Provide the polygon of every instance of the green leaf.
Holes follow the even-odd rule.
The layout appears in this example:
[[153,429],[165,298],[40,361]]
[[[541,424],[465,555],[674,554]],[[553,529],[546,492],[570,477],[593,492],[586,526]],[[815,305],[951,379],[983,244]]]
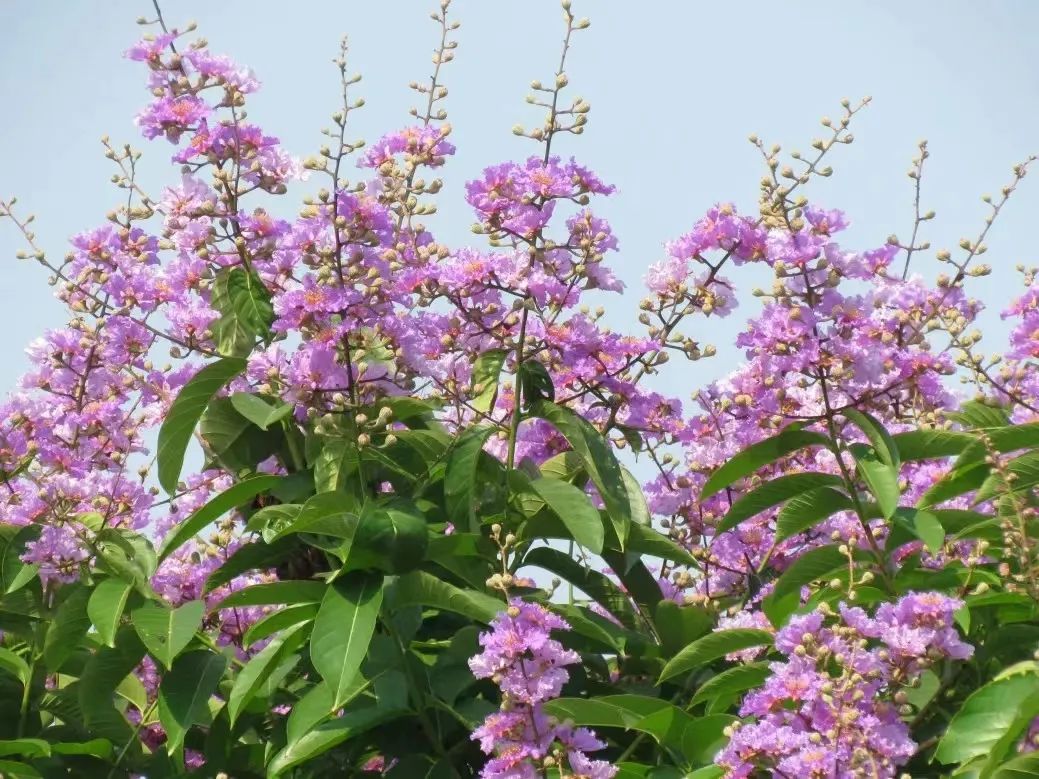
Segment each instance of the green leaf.
[[843,493],[829,487],[823,487],[793,497],[786,503],[777,515],[776,524],[776,541],[783,541],[811,528],[836,512],[853,510],[852,500]]
[[122,528],[108,527],[98,533],[94,543],[99,557],[99,569],[130,583],[143,594],[149,597],[155,596],[149,583],[157,567],[157,557],[150,541],[142,535]]
[[550,458],[540,465],[540,470],[542,475],[569,482],[581,487],[587,482],[587,475],[582,457],[576,451],[566,450]]
[[523,566],[532,565],[556,574],[563,579],[572,583],[613,615],[626,627],[635,629],[638,623],[629,598],[616,584],[603,574],[584,565],[558,549],[542,546],[529,550],[523,560]]
[[644,529],[652,526],[652,516],[645,496],[639,482],[627,468],[621,466],[622,477],[629,502],[629,515],[631,521],[629,527],[628,541],[637,526]]
[[99,738],[81,742],[64,742],[54,743],[49,746],[53,754],[64,755],[82,755],[96,757],[106,760],[111,758],[114,750],[111,742],[107,739]]
[[244,359],[226,357],[204,367],[183,387],[174,401],[159,431],[156,458],[160,485],[172,495],[176,490],[183,464],[185,452],[194,430],[207,406],[219,390],[232,379],[244,371],[247,363]]
[[944,544],[946,535],[945,530],[938,518],[934,513],[917,509],[913,517],[913,531],[918,538],[923,541],[927,549],[933,554],[940,552]]
[[133,626],[151,655],[167,669],[172,668],[174,660],[191,641],[201,624],[205,609],[205,603],[200,600],[188,602],[175,609],[155,603],[149,603],[136,609],[132,613]]
[[621,728],[640,731],[650,735],[663,747],[680,753],[692,762],[705,762],[711,759],[715,745],[721,739],[723,728],[735,721],[735,717],[723,715],[695,718],[668,701],[646,696],[624,694],[605,696],[596,699],[574,698],[561,698],[546,702],[544,706],[546,712],[561,720],[569,720],[580,726]]
[[991,474],[980,487],[973,500],[973,504],[977,505],[991,499],[1000,494],[1011,492],[1015,493],[1031,489],[1039,483],[1039,452],[1030,452],[1008,462],[1006,468],[1015,478],[1011,485],[1008,485],[1003,476],[997,472]]
[[941,459],[958,455],[975,441],[975,437],[968,433],[944,430],[919,429],[893,435],[892,439],[899,452],[900,458],[903,462],[933,459]]
[[646,555],[672,561],[690,567],[699,568],[701,563],[684,548],[667,536],[647,525],[633,523],[630,528],[628,543],[628,553]]
[[858,472],[874,497],[885,519],[891,519],[898,507],[900,496],[898,481],[898,469],[883,461],[874,449],[861,445],[853,444],[850,449],[855,457]]
[[969,436],[972,444],[964,449],[954,464],[954,468],[960,468],[974,462],[982,461],[988,456],[990,446],[999,452],[1004,452],[1034,448],[1039,445],[1039,423],[1028,423],[990,429],[985,431],[987,442],[976,435]]
[[223,355],[246,356],[251,352],[259,336],[266,342],[270,337],[270,327],[274,320],[274,315],[270,293],[257,274],[240,266],[221,270],[216,276],[212,287],[211,306],[222,315],[210,327],[219,353]]
[[373,634],[383,596],[383,577],[366,574],[349,574],[333,582],[327,590],[315,620],[310,642],[310,655],[315,668],[332,690],[334,708],[341,706],[352,682],[358,674]]
[[303,639],[302,626],[296,626],[273,640],[258,653],[253,656],[236,674],[235,680],[227,699],[227,709],[230,722],[233,727],[241,711],[248,705],[271,676],[301,644]]
[[928,489],[925,493],[917,502],[917,507],[924,507],[933,506],[979,488],[985,481],[991,469],[987,463],[983,461],[966,464],[959,468],[955,467]]
[[801,587],[819,579],[825,578],[835,570],[848,565],[848,558],[839,551],[837,546],[825,546],[811,549],[799,555],[777,580],[773,592],[769,597],[775,601],[781,599],[791,592],[798,592]]
[[756,646],[771,645],[773,638],[772,632],[758,629],[740,628],[713,632],[701,638],[684,648],[666,664],[659,677],[658,684],[690,671],[728,654]]
[[337,550],[344,558],[352,547],[360,520],[354,512],[354,505],[348,496],[340,492],[324,492],[310,497],[301,507],[273,506],[261,511],[270,518],[262,528],[262,536],[267,543],[272,544],[293,534],[307,533],[328,536],[338,539]]
[[811,472],[787,474],[766,482],[738,500],[730,509],[717,527],[716,532],[721,533],[731,530],[744,521],[767,509],[801,494],[823,487],[843,486],[843,481],[840,477],[830,474]]
[[468,528],[473,531],[480,526],[476,516],[476,505],[478,494],[477,466],[488,438],[496,431],[493,426],[476,426],[466,430],[457,438],[448,455],[444,480],[445,506],[448,516],[466,519]]
[[314,461],[314,476],[315,488],[318,493],[342,491],[354,497],[351,490],[343,489],[360,484],[361,457],[356,441],[339,438],[325,438],[320,451]]
[[84,722],[94,730],[101,723],[121,721],[126,738],[132,731],[115,707],[113,699],[124,680],[139,666],[147,650],[136,633],[129,625],[117,631],[114,647],[102,647],[88,659],[77,686],[78,700]]
[[159,717],[167,736],[166,747],[168,754],[174,754],[182,745],[189,729],[195,725],[208,723],[210,717],[209,700],[216,691],[227,665],[227,659],[224,655],[206,651],[193,651],[179,657],[171,670],[163,678],[159,688],[158,705]]
[[532,408],[533,415],[548,421],[566,438],[570,445],[583,459],[587,473],[599,492],[611,521],[622,551],[625,545],[632,520],[630,499],[628,495],[622,470],[611,447],[603,436],[592,424],[569,409],[546,401],[538,401]]
[[846,408],[841,413],[861,430],[876,453],[881,462],[891,467],[897,472],[901,464],[900,454],[897,445],[892,436],[887,430],[876,418],[869,414],[853,408]]
[[115,636],[132,586],[129,582],[116,578],[105,578],[96,586],[87,603],[87,614],[103,643],[110,647],[114,646]]
[[275,755],[267,768],[267,776],[277,777],[294,767],[323,753],[352,737],[399,717],[403,711],[385,710],[374,705],[347,712],[343,715],[309,730],[296,741],[288,745]]
[[488,413],[494,406],[497,398],[500,373],[508,353],[505,349],[494,349],[483,353],[477,358],[472,371],[472,394],[470,403],[477,411]]
[[[296,742],[314,727],[329,717],[333,711],[333,694],[327,683],[320,682],[309,689],[293,706],[286,722],[286,739],[289,744]],[[359,690],[365,689],[370,683],[360,676],[355,680],[355,684]]]
[[234,484],[223,492],[211,499],[183,522],[177,525],[166,538],[158,554],[158,560],[160,564],[173,552],[226,513],[247,502],[276,485],[282,477],[271,475],[252,475]]
[[530,486],[560,519],[578,544],[597,554],[602,553],[605,536],[602,519],[599,511],[591,503],[588,495],[576,487],[566,482],[550,478],[539,478],[531,481]]
[[690,707],[702,702],[721,696],[731,695],[761,686],[772,673],[767,663],[751,663],[734,667],[726,670],[713,677],[700,686],[689,703]]
[[255,570],[262,571],[276,567],[289,553],[297,547],[296,539],[287,538],[270,544],[263,542],[254,542],[241,545],[230,555],[225,562],[208,577],[202,593],[207,594],[244,573]]
[[323,582],[312,580],[287,580],[253,585],[238,590],[230,594],[211,610],[216,611],[237,607],[261,605],[291,605],[318,602],[324,597],[326,586]]
[[414,504],[404,498],[396,498],[382,503],[370,502],[366,504],[361,514],[348,562],[350,568],[372,568],[391,574],[405,573],[418,567],[425,557],[429,542],[429,532],[425,518]]
[[700,495],[700,500],[705,500],[738,480],[751,475],[761,468],[795,451],[810,446],[833,447],[830,439],[819,433],[803,430],[795,425],[785,429],[774,436],[747,447],[714,471],[705,483]]
[[319,611],[319,603],[305,603],[303,604],[286,606],[262,617],[248,627],[243,637],[243,646],[247,647],[282,630],[286,630],[298,625],[306,625],[311,624]]
[[41,739],[33,738],[20,738],[9,740],[0,740],[0,756],[19,755],[27,758],[48,757],[51,755],[50,743]]
[[0,777],[7,779],[40,779],[41,775],[37,770],[30,765],[16,761],[0,760]]
[[87,611],[87,606],[91,592],[89,588],[81,585],[75,588],[59,605],[49,624],[44,642],[43,657],[45,665],[50,672],[58,671],[89,631],[91,624]]
[[212,400],[201,416],[199,423],[199,434],[204,442],[207,452],[215,463],[232,473],[255,469],[257,464],[277,453],[285,440],[285,435],[280,427],[262,431],[236,411],[229,397],[217,397]]
[[657,604],[654,611],[654,620],[664,651],[671,656],[709,632],[714,624],[713,616],[705,609],[696,605],[680,606],[672,600],[664,599]]
[[37,565],[24,563],[21,558],[25,553],[27,544],[37,539],[43,528],[37,524],[30,524],[19,528],[8,525],[0,525],[0,530],[4,531],[0,536],[0,596],[18,591],[34,578],[38,569]]
[[266,430],[272,425],[289,416],[294,408],[291,403],[277,402],[273,405],[258,395],[241,392],[235,392],[230,397],[232,405],[236,411],[262,430]]
[[16,677],[21,682],[23,686],[29,681],[30,671],[28,664],[24,659],[11,650],[4,647],[0,646],[0,671],[4,671]]
[[529,408],[534,404],[541,401],[553,402],[555,398],[555,389],[551,377],[543,364],[536,360],[528,358],[519,364],[517,371],[517,380],[521,390],[524,409]]
[[989,775],[989,779],[1036,779],[1039,775],[1039,753],[1034,752],[1015,757],[997,768]]
[[393,611],[398,611],[410,606],[420,605],[460,614],[481,623],[487,624],[506,608],[504,602],[482,592],[458,588],[424,571],[413,571],[398,578],[392,586],[388,597]]
[[617,727],[627,729],[645,715],[639,713],[633,714],[600,698],[558,698],[545,702],[544,709],[546,713],[563,721],[570,720],[576,725],[586,727]]
[[962,403],[958,411],[946,414],[949,418],[968,427],[977,428],[1003,427],[1009,424],[1010,420],[1007,412],[1004,408],[973,400]]
[[934,759],[945,764],[962,764],[976,757],[993,755],[997,746],[1014,739],[1027,727],[1028,723],[1039,711],[1039,676],[1031,673],[1005,677],[991,682],[974,691],[952,718],[935,751]]

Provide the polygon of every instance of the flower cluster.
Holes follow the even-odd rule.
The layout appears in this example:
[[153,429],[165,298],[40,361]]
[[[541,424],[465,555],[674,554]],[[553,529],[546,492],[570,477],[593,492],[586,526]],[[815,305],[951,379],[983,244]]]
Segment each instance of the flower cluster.
[[775,647],[788,659],[770,664],[771,674],[763,687],[746,695],[739,713],[752,721],[735,726],[730,741],[715,760],[732,779],[755,776],[761,770],[774,776],[837,779],[867,776],[895,778],[898,769],[917,751],[903,716],[907,691],[924,670],[945,659],[961,660],[970,657],[974,649],[960,639],[953,624],[953,613],[962,603],[939,593],[910,593],[894,603],[883,603],[871,618],[862,608],[841,605],[837,616],[824,609],[794,617],[776,634]]
[[606,747],[591,731],[555,721],[543,711],[543,702],[558,697],[569,676],[566,667],[580,661],[576,653],[566,649],[550,635],[553,630],[569,630],[569,624],[539,604],[512,599],[506,611],[495,619],[490,630],[479,637],[483,651],[471,659],[469,664],[475,677],[492,679],[502,690],[502,710],[489,715],[471,737],[479,741],[484,752],[494,756],[485,766],[481,774],[484,779],[537,779],[549,767],[556,767],[562,776],[584,779],[612,779],[618,770],[604,761],[590,759],[586,753]]

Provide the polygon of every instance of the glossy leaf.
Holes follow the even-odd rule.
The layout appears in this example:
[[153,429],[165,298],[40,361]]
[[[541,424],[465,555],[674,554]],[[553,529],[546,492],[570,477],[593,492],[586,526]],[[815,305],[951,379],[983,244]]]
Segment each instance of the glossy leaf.
[[289,605],[272,612],[258,619],[247,628],[242,640],[244,646],[249,647],[256,642],[264,639],[280,631],[290,629],[296,626],[304,626],[312,623],[318,612],[320,604],[315,602],[295,605]]
[[598,510],[591,504],[589,496],[581,490],[566,482],[550,478],[539,478],[531,481],[530,486],[545,502],[550,509],[558,516],[578,544],[595,553],[602,553],[605,536],[602,519]]
[[0,646],[0,670],[13,676],[19,680],[23,685],[28,682],[30,675],[30,670],[27,662],[19,655],[10,649]]
[[738,500],[733,505],[718,526],[716,532],[721,533],[735,528],[742,522],[763,511],[803,493],[823,487],[834,487],[843,486],[843,481],[840,477],[830,474],[811,472],[784,475],[766,482]]
[[750,663],[728,669],[713,677],[700,686],[689,702],[690,706],[721,696],[734,695],[761,686],[772,673],[768,665],[764,663]]
[[387,501],[367,503],[362,511],[353,541],[351,554],[348,559],[350,568],[372,568],[391,574],[405,573],[416,568],[425,557],[429,542],[429,532],[426,520],[415,504],[402,498]]
[[861,430],[876,453],[881,462],[891,467],[897,472],[901,463],[900,455],[897,445],[892,436],[878,419],[868,413],[852,408],[846,408],[841,413]]
[[619,620],[626,627],[634,629],[638,623],[628,596],[623,592],[605,575],[582,564],[563,552],[549,547],[536,547],[528,552],[524,558],[523,565],[537,566],[557,575],[566,581],[571,582]]
[[992,755],[998,744],[1009,745],[1039,711],[1039,675],[1032,673],[1010,676],[990,682],[972,693],[953,717],[939,743],[935,752],[935,760],[947,764],[964,763],[976,757]]
[[923,541],[927,549],[933,554],[937,554],[943,547],[946,535],[945,530],[937,516],[932,512],[917,510],[913,518],[913,531],[916,536]]
[[207,594],[247,572],[275,568],[297,545],[295,539],[287,538],[273,543],[257,542],[242,544],[206,579],[202,594]]
[[874,449],[860,445],[852,445],[850,448],[855,457],[858,472],[874,497],[885,519],[891,519],[898,507],[900,496],[898,484],[898,472],[896,468],[882,460]]
[[263,398],[257,395],[241,392],[231,394],[231,402],[236,411],[262,430],[266,430],[272,425],[286,418],[291,414],[293,407],[292,403],[277,402],[273,405]]
[[470,530],[474,530],[478,527],[475,512],[478,495],[477,465],[483,452],[483,448],[495,429],[490,426],[476,426],[464,431],[457,439],[449,452],[444,480],[445,506],[448,516],[464,518]]
[[705,500],[738,480],[751,475],[766,465],[770,464],[791,453],[810,446],[833,447],[830,439],[819,433],[803,430],[795,426],[791,426],[774,436],[747,447],[714,471],[705,483],[700,494],[700,499]]
[[820,522],[837,512],[853,510],[852,500],[843,493],[830,487],[823,487],[792,497],[778,513],[776,521],[776,540],[782,541],[814,527]]
[[825,578],[836,569],[848,565],[848,558],[840,552],[836,546],[826,546],[810,549],[800,554],[783,573],[776,582],[771,598],[777,601],[790,593],[799,591],[801,587],[819,579]]
[[275,671],[302,643],[301,626],[296,626],[273,640],[259,652],[249,659],[245,666],[238,671],[227,699],[227,710],[232,727],[242,710],[249,704],[268,679]]
[[309,580],[290,580],[252,585],[233,592],[211,610],[215,611],[235,607],[265,605],[288,605],[318,602],[323,598],[326,588],[325,583]]
[[226,357],[204,367],[183,387],[174,401],[159,431],[156,455],[159,483],[170,494],[175,492],[183,464],[185,452],[194,430],[207,406],[219,390],[233,378],[245,370],[246,360],[239,358]]
[[741,628],[713,632],[687,646],[668,662],[661,673],[658,684],[702,666],[725,655],[756,646],[771,645],[773,638],[772,632],[758,629]]
[[919,429],[896,434],[891,437],[898,450],[901,460],[906,462],[930,459],[941,459],[958,455],[975,441],[975,437],[968,433],[954,431],[931,429]]
[[333,582],[326,592],[315,620],[310,641],[310,653],[313,664],[331,690],[334,708],[338,708],[345,700],[351,684],[360,672],[361,664],[368,650],[383,599],[383,576],[367,574],[350,574]]
[[132,623],[140,638],[152,656],[167,669],[172,667],[174,660],[191,641],[201,624],[205,609],[205,603],[201,600],[188,602],[175,609],[151,602],[132,611]]
[[212,307],[220,313],[219,318],[210,325],[218,352],[223,355],[246,356],[251,352],[258,338],[269,340],[270,325],[274,322],[274,313],[269,292],[263,282],[255,272],[240,266],[223,269],[217,274],[212,287]]
[[46,667],[53,672],[58,671],[89,631],[91,624],[86,608],[92,591],[87,587],[81,585],[75,589],[61,602],[49,623],[43,649],[43,657]]
[[290,769],[322,754],[348,739],[399,717],[404,712],[391,710],[384,710],[374,705],[349,711],[338,717],[311,729],[305,733],[296,741],[288,745],[275,755],[267,768],[267,776],[272,777],[280,776]]
[[178,524],[166,538],[158,554],[159,563],[226,513],[274,487],[280,480],[280,476],[266,475],[253,475],[235,484],[211,499],[183,522]]
[[1039,753],[1033,753],[1021,755],[1011,759],[997,768],[989,775],[988,779],[1039,779]]
[[103,643],[109,646],[114,646],[116,632],[121,620],[132,585],[128,582],[117,578],[105,578],[96,586],[87,603],[87,614]]
[[569,409],[546,401],[540,401],[532,407],[533,415],[548,421],[566,438],[570,445],[583,459],[586,471],[599,492],[611,521],[622,550],[626,542],[631,522],[631,503],[627,494],[622,469],[612,449],[600,432],[590,423]]
[[499,377],[508,353],[505,349],[493,349],[482,353],[475,361],[472,373],[472,384],[473,394],[470,403],[478,411],[487,413],[494,407],[498,393]]
[[167,736],[165,747],[169,754],[175,753],[182,745],[188,730],[195,725],[207,723],[210,717],[208,701],[216,691],[227,665],[226,656],[208,651],[193,651],[179,657],[170,672],[163,677],[159,689],[158,707],[159,717]]
[[398,611],[412,605],[420,605],[460,614],[481,623],[487,624],[505,608],[505,603],[483,592],[461,589],[424,571],[414,571],[398,578],[394,583],[389,595],[392,610]]

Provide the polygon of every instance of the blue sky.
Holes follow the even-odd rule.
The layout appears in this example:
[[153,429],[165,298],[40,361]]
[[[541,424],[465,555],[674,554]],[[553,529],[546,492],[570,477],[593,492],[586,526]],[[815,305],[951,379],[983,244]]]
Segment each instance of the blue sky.
[[[623,250],[612,261],[630,292],[609,302],[611,325],[633,328],[645,267],[660,258],[663,242],[682,233],[715,201],[753,208],[762,167],[748,133],[806,152],[822,115],[838,116],[840,98],[873,95],[873,104],[855,122],[855,145],[834,152],[835,176],[806,192],[818,205],[845,208],[854,223],[844,243],[871,249],[892,233],[909,236],[913,189],[905,174],[920,137],[931,143],[922,205],[939,213],[924,234],[936,249],[977,234],[986,211],[979,197],[1008,181],[1011,165],[1039,148],[1039,71],[1033,49],[1039,5],[1028,0],[916,2],[684,2],[630,3],[574,0],[575,14],[591,16],[592,28],[578,35],[568,71],[573,89],[592,103],[590,127],[583,137],[563,139],[557,150],[590,165],[620,190],[599,208],[613,223]],[[102,222],[105,212],[120,201],[98,139],[104,134],[144,149],[143,184],[154,193],[175,177],[168,144],[139,139],[131,118],[147,100],[142,67],[120,55],[141,32],[133,20],[152,11],[147,0],[4,0],[0,8],[0,196],[18,195],[23,208],[37,214],[37,234],[54,257],[65,253],[68,235]],[[352,134],[370,140],[407,122],[412,96],[406,84],[427,77],[435,33],[426,0],[312,0],[295,4],[238,0],[167,0],[163,9],[171,25],[195,19],[213,48],[254,67],[265,87],[251,102],[250,116],[300,157],[315,151],[337,98],[337,77],[330,63],[342,34],[351,36],[350,66],[365,76],[356,91],[368,104],[355,114]],[[511,136],[510,127],[536,119],[523,99],[532,78],[548,79],[555,68],[562,26],[556,0],[455,0],[452,14],[462,22],[456,60],[444,72],[457,155],[445,170],[447,185],[431,227],[450,245],[474,242],[461,185],[487,164],[528,155],[531,143]],[[24,346],[37,334],[65,320],[40,267],[14,258],[20,239],[9,223],[0,222],[0,322],[0,385],[6,392],[25,368]],[[1039,169],[1013,199],[988,241],[995,274],[973,288],[991,306],[983,321],[989,349],[998,350],[1003,332],[997,312],[1017,290],[1016,263],[1039,264],[1034,224],[1039,204]],[[741,317],[754,309],[748,295],[733,320],[699,328],[703,341],[717,344],[719,357],[683,369],[680,396],[733,367],[739,357],[730,344]],[[914,261],[930,277],[940,269],[931,254]]]

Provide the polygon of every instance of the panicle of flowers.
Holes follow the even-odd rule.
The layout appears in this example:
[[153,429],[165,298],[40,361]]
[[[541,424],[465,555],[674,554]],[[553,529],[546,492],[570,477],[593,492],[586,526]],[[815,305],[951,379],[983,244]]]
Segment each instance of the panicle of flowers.
[[787,659],[770,663],[771,673],[764,686],[745,696],[739,713],[748,720],[733,727],[729,743],[715,759],[728,778],[751,777],[765,771],[772,776],[812,779],[852,779],[856,777],[893,777],[917,750],[904,717],[915,710],[907,703],[906,690],[914,685],[923,671],[945,661],[969,659],[974,649],[959,638],[952,615],[963,603],[940,593],[909,593],[894,603],[883,603],[871,617],[861,608],[841,605],[837,615],[826,607],[792,619],[776,634],[775,646]]
[[505,612],[492,621],[491,629],[480,636],[481,652],[469,660],[470,669],[477,678],[493,680],[502,690],[501,709],[489,715],[472,735],[486,754],[493,755],[479,774],[485,779],[532,779],[546,776],[550,768],[564,779],[611,779],[619,770],[604,761],[590,759],[587,753],[606,747],[590,730],[559,722],[544,712],[543,703],[558,696],[569,677],[566,667],[580,661],[577,653],[566,649],[551,635],[552,631],[569,630],[568,623],[539,604],[512,598]]

